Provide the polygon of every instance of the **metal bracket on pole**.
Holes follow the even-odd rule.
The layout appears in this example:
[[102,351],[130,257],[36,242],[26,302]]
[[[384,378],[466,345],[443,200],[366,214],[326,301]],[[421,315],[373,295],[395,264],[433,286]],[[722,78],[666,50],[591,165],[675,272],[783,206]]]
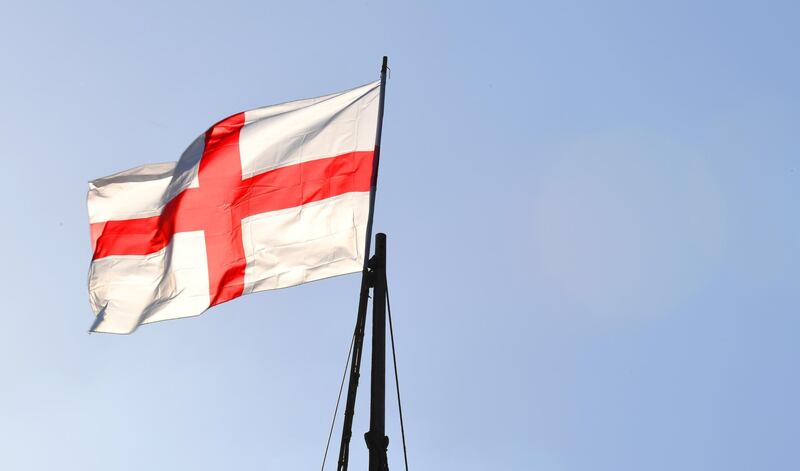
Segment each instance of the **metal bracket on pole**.
[[[389,436],[381,436],[372,432],[368,432],[363,435],[369,451],[370,457],[376,456],[378,462],[374,465],[378,471],[388,471],[388,459],[387,454],[389,442]],[[370,466],[369,471],[373,470],[372,458],[370,461]]]

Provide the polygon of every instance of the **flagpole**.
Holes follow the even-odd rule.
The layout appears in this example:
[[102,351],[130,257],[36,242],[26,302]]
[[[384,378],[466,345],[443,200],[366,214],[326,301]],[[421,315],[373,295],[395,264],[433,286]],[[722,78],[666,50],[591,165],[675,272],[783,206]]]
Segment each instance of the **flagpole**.
[[370,274],[365,267],[362,274],[357,320],[354,332],[354,342],[352,358],[350,364],[349,379],[339,455],[337,467],[337,471],[347,471],[349,462],[349,445],[352,435],[352,428],[357,390],[360,375],[360,371],[367,306],[369,297],[370,281]]
[[364,267],[366,270],[368,259],[370,254],[374,212],[379,166],[384,108],[385,92],[388,68],[388,56],[383,56],[380,78],[380,88],[378,112],[377,126],[373,162],[373,169],[370,190],[369,211],[366,231]]
[[387,451],[389,440],[385,433],[385,362],[386,312],[386,234],[380,233],[376,235],[375,254],[370,263],[373,277],[373,302],[371,373],[370,429],[365,435],[365,439],[369,452],[369,471],[383,471],[388,470]]
[[[373,160],[373,169],[370,190],[369,208],[366,232],[364,260],[357,318],[354,334],[354,348],[350,367],[348,388],[337,471],[347,471],[349,462],[349,445],[352,435],[352,426],[360,372],[361,356],[363,349],[363,340],[369,294],[369,290],[373,285],[376,276],[369,268],[370,258],[372,233],[380,154],[380,149],[384,111],[385,90],[388,68],[388,57],[383,55],[380,79],[380,86],[377,129]],[[385,333],[384,335],[384,357],[385,355]],[[373,430],[371,418],[371,430]],[[370,446],[370,457],[372,452]]]

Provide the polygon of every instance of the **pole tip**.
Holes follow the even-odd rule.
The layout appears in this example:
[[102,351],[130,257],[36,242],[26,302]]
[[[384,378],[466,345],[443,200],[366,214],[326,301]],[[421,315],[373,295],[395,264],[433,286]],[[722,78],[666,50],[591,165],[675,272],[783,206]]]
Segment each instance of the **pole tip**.
[[387,237],[385,233],[377,233],[375,236],[375,257],[379,260],[385,260],[386,247],[387,243]]

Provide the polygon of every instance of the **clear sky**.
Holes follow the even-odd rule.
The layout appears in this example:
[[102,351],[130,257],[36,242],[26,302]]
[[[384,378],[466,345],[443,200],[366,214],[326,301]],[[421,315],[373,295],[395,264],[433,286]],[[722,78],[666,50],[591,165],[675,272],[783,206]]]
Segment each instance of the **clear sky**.
[[[355,315],[359,277],[354,275],[237,299],[196,318],[145,326],[131,336],[86,335],[92,319],[85,286],[90,254],[85,198],[88,180],[146,163],[176,160],[193,138],[218,119],[244,109],[346,89],[375,79],[384,53],[391,58],[375,229],[389,233],[389,273],[412,469],[583,471],[798,470],[800,425],[800,146],[798,2],[596,1],[446,3],[428,2],[13,2],[5,0],[0,21],[0,130],[4,258],[0,353],[0,468],[6,470],[305,470],[319,467]],[[368,387],[362,383],[350,469],[365,469]],[[402,457],[395,409],[389,405],[390,466],[400,470]]]

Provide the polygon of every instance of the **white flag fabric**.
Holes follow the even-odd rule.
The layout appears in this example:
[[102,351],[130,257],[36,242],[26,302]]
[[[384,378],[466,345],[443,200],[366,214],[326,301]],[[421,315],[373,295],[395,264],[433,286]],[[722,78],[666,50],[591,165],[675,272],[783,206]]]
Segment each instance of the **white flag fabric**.
[[348,91],[246,111],[222,120],[196,139],[176,162],[146,165],[89,182],[88,207],[93,254],[89,275],[90,303],[96,315],[91,331],[123,334],[132,332],[141,324],[202,314],[209,307],[252,292],[280,288],[337,275],[360,271],[363,267],[378,110],[380,84],[379,80]]

